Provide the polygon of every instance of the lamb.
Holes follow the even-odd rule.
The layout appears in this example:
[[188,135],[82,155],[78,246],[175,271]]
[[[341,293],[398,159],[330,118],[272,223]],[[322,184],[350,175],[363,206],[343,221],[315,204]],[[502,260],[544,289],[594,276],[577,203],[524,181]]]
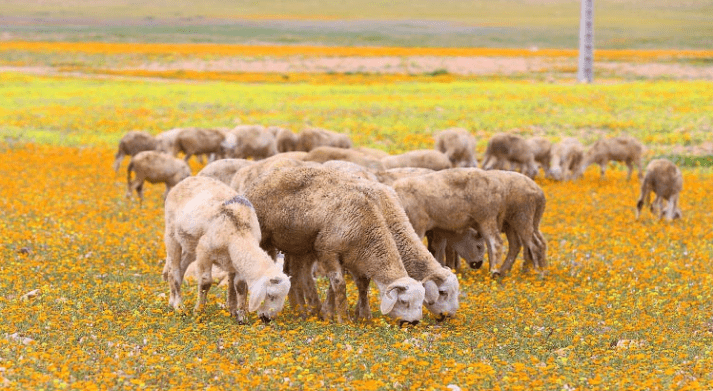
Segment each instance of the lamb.
[[[399,179],[392,185],[400,199],[417,235],[422,238],[428,230],[436,228],[453,232],[457,232],[473,227],[485,241],[489,259],[490,271],[493,276],[504,275],[509,270],[521,247],[525,247],[526,268],[529,261],[542,270],[546,265],[546,243],[539,229],[539,223],[545,207],[545,197],[541,188],[530,179],[519,173],[500,171],[485,171],[474,168],[456,168],[425,175]],[[501,230],[506,233],[510,245],[507,257],[503,263],[501,270],[496,265],[501,260],[502,242],[500,235]]]
[[[638,219],[643,206],[649,203],[651,190],[657,195],[654,201],[650,206],[651,213],[656,213],[657,208],[659,212],[659,219],[665,216],[667,220],[671,220],[682,217],[682,213],[678,206],[678,198],[683,186],[683,179],[681,171],[674,163],[667,159],[654,159],[647,165],[646,172],[641,187],[641,193],[637,203],[636,219]],[[662,207],[665,200],[666,208]]]
[[288,152],[297,151],[297,147],[298,139],[297,135],[288,129],[282,128],[277,133],[275,136],[276,140],[276,146],[279,153],[283,153]]
[[535,163],[534,154],[527,142],[521,137],[516,135],[505,133],[501,133],[493,136],[489,141],[486,150],[483,162],[483,169],[489,170],[492,169],[503,169],[506,162],[512,165],[518,165],[521,169],[523,173],[531,178],[535,177],[538,171],[537,165]]
[[546,176],[550,175],[550,169],[551,155],[552,143],[544,137],[533,137],[526,140],[528,146],[533,153],[535,162],[536,162],[542,167],[544,172]]
[[377,176],[365,167],[356,163],[340,160],[331,160],[323,163],[322,162],[322,166],[325,167],[338,170],[351,175],[355,177],[375,182],[379,182]]
[[378,160],[380,160],[385,157],[390,156],[388,152],[381,150],[373,148],[371,148],[363,146],[358,146],[360,147],[353,148],[353,150],[363,153],[363,154]]
[[585,153],[580,171],[582,174],[590,164],[596,163],[600,166],[601,178],[604,178],[606,166],[609,161],[613,161],[624,162],[628,169],[627,180],[629,180],[633,171],[633,166],[635,163],[639,170],[638,176],[641,181],[643,176],[642,169],[642,156],[644,149],[643,145],[635,138],[627,136],[623,136],[605,139],[601,139],[594,143]]
[[211,177],[229,185],[235,173],[241,168],[251,164],[254,162],[243,159],[221,159],[208,164],[196,174],[199,176],[204,176]]
[[274,134],[270,131],[259,125],[240,125],[226,132],[226,137],[222,145],[227,156],[234,158],[240,158],[244,159],[251,158],[255,160],[265,159],[278,153],[276,141]]
[[178,135],[185,128],[175,128],[170,130],[162,132],[155,136],[158,143],[156,150],[175,155],[175,146]]
[[352,143],[347,135],[334,132],[329,130],[318,128],[306,128],[300,132],[297,136],[296,150],[301,151],[310,152],[311,150],[320,146],[330,146],[340,148],[352,148]]
[[554,179],[559,181],[566,180],[573,180],[578,178],[581,174],[581,167],[583,159],[584,149],[583,145],[575,138],[569,137],[563,139],[552,147],[551,170],[551,175]]
[[381,159],[385,169],[388,169],[400,167],[414,167],[427,168],[435,171],[447,169],[452,167],[451,161],[449,159],[445,154],[435,150],[414,150],[398,155],[394,155]]
[[158,141],[151,134],[141,131],[128,131],[122,138],[119,143],[118,150],[115,156],[115,160],[113,164],[113,169],[117,173],[125,155],[132,157],[138,153],[144,151],[157,149]]
[[[168,154],[156,151],[143,151],[132,157],[127,169],[127,190],[126,197],[130,198],[134,190],[137,192],[141,205],[143,200],[143,185],[144,181],[155,183],[164,182],[166,187],[163,197],[165,199],[170,190],[180,182],[191,175],[191,170],[187,163]],[[132,172],[136,172],[136,176],[132,181]]]
[[335,170],[319,167],[276,167],[258,178],[245,190],[245,195],[254,205],[263,235],[261,244],[264,249],[276,248],[288,256],[315,256],[327,273],[333,293],[333,310],[338,323],[346,319],[346,286],[342,271],[343,266],[358,279],[370,278],[374,280],[381,294],[381,312],[400,321],[415,324],[421,319],[425,289],[419,282],[408,276],[379,205],[358,189],[354,182]]
[[187,128],[179,132],[176,138],[173,155],[175,156],[180,152],[186,153],[184,159],[187,162],[192,155],[209,154],[214,154],[220,156],[224,155],[223,145],[226,135],[224,131],[217,129]]
[[474,154],[476,141],[474,136],[465,129],[461,128],[449,128],[438,133],[435,138],[435,149],[445,154],[449,159],[453,167],[477,167],[478,163]]
[[[280,268],[260,247],[261,234],[255,210],[246,198],[239,195],[223,183],[212,178],[195,176],[184,180],[168,193],[165,205],[165,242],[167,254],[162,278],[170,285],[169,305],[179,311],[182,307],[181,286],[187,267],[195,261],[198,279],[198,298],[194,309],[200,313],[207,302],[207,294],[213,282],[211,268],[214,263],[227,272],[229,284],[227,306],[230,313],[240,324],[246,321],[246,311],[256,312],[263,322],[269,322],[281,311],[291,285],[290,281]],[[248,292],[250,297],[248,306],[247,299]]]
[[352,162],[374,170],[382,170],[384,167],[380,160],[375,159],[360,152],[350,149],[327,146],[320,146],[309,151],[302,160],[307,161],[322,163],[333,160],[340,160]]
[[463,257],[470,266],[475,269],[480,268],[483,262],[485,251],[485,244],[482,238],[478,232],[471,227],[463,231],[457,232],[434,229],[426,233],[429,243],[433,249],[434,257],[440,264],[456,270],[460,269],[460,257]]

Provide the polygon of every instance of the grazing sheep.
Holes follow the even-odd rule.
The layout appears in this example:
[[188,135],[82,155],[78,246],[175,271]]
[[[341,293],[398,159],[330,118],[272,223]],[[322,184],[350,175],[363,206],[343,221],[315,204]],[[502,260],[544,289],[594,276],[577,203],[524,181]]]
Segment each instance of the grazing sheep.
[[158,143],[156,150],[175,155],[176,151],[176,141],[179,133],[186,128],[175,128],[170,130],[162,132],[155,136]]
[[340,148],[351,148],[352,143],[347,135],[334,132],[329,130],[318,128],[308,128],[301,131],[297,136],[296,150],[308,152],[320,146],[328,146]]
[[445,154],[449,159],[453,167],[477,167],[478,163],[474,154],[476,141],[474,136],[464,128],[449,128],[438,133],[435,138],[435,149]]
[[118,171],[124,156],[130,156],[132,157],[138,153],[144,151],[157,149],[158,142],[151,134],[141,131],[128,131],[122,138],[119,143],[118,150],[115,156],[115,160],[113,164],[113,168],[116,173]]
[[275,134],[276,140],[276,146],[279,153],[281,153],[297,151],[298,136],[288,129],[282,128]]
[[214,178],[228,185],[230,185],[231,180],[236,172],[241,168],[251,164],[254,162],[243,159],[221,159],[208,164],[196,174],[199,176],[205,176]]
[[380,160],[371,157],[355,150],[328,146],[320,146],[309,151],[302,160],[323,163],[327,161],[336,160],[349,161],[374,170],[382,170],[384,167]]
[[[650,206],[651,213],[656,213],[657,208],[659,213],[659,219],[665,216],[667,220],[671,220],[682,217],[682,213],[678,206],[678,198],[683,186],[683,179],[681,171],[674,163],[667,159],[654,159],[647,166],[645,175],[641,187],[641,193],[637,203],[636,219],[638,219],[643,206],[649,203],[651,190],[657,195],[654,201]],[[665,200],[666,208],[662,207]]]
[[[169,191],[180,182],[191,175],[191,170],[185,161],[176,158],[166,153],[155,151],[144,151],[135,155],[131,160],[127,168],[127,191],[126,195],[129,199],[135,189],[142,204],[143,198],[143,185],[144,181],[155,183],[164,182],[166,187],[163,197],[165,199]],[[136,172],[136,176],[132,181],[132,172]]]
[[551,169],[550,171],[552,178],[559,181],[566,180],[573,180],[578,178],[581,174],[581,167],[583,159],[584,149],[582,145],[576,138],[568,137],[556,144],[552,148]]
[[447,169],[452,167],[451,162],[447,156],[439,151],[425,149],[427,150],[414,150],[398,155],[392,155],[381,159],[385,169],[389,169],[401,167],[414,167],[427,168],[435,171]]
[[[539,229],[539,223],[545,207],[545,197],[543,191],[534,181],[519,173],[500,171],[485,171],[474,168],[455,168],[430,174],[399,179],[393,185],[417,234],[422,238],[428,230],[436,228],[448,231],[457,232],[473,227],[484,240],[487,247],[491,275],[504,275],[510,268],[521,246],[525,246],[526,267],[529,261],[542,270],[546,265],[546,243]],[[509,244],[509,252],[500,270],[497,265],[501,258],[502,242],[500,231],[506,232]]]
[[550,141],[543,137],[533,137],[526,140],[527,143],[534,156],[534,160],[542,167],[546,177],[547,176],[550,175],[550,169],[551,153],[552,145]]
[[240,158],[244,159],[251,158],[255,160],[265,159],[278,153],[275,137],[273,133],[262,126],[258,125],[240,125],[226,132],[226,137],[222,145],[227,156],[234,158]]
[[537,165],[535,163],[534,154],[527,142],[521,137],[516,135],[505,133],[501,133],[493,136],[489,141],[486,150],[483,162],[483,169],[489,170],[492,169],[503,169],[505,163],[509,163],[510,166],[515,165],[519,166],[523,173],[531,178],[535,177],[538,171]]
[[633,166],[635,163],[639,170],[638,176],[641,180],[643,176],[642,167],[642,156],[644,149],[643,145],[635,138],[627,136],[617,137],[605,139],[601,139],[594,143],[586,152],[584,156],[580,172],[583,173],[589,165],[595,163],[600,166],[601,178],[604,178],[606,167],[609,161],[613,161],[624,162],[628,169],[627,180],[629,180],[633,171]]
[[435,172],[436,171],[427,168],[411,167],[402,167],[398,168],[394,168],[386,170],[378,171],[374,174],[377,176],[379,182],[386,185],[391,185],[395,181],[401,178],[426,174]]
[[245,195],[254,205],[261,226],[263,248],[270,249],[275,248],[286,254],[286,265],[288,256],[306,256],[310,254],[317,258],[329,277],[331,289],[334,293],[331,307],[339,323],[347,318],[346,287],[342,271],[343,266],[358,279],[368,278],[374,280],[381,294],[381,312],[402,322],[415,323],[421,319],[425,290],[421,284],[408,276],[389,228],[379,205],[359,189],[354,180],[347,178],[340,172],[322,167],[277,167],[258,177],[246,190]]
[[174,147],[174,157],[180,152],[186,153],[184,159],[187,162],[192,155],[210,154],[214,154],[222,157],[224,153],[222,145],[226,136],[225,132],[219,129],[186,128],[178,133]]
[[[169,305],[177,310],[182,308],[181,286],[187,267],[195,261],[198,281],[198,297],[195,310],[201,312],[206,302],[207,294],[213,282],[211,269],[213,264],[228,272],[229,287],[227,300],[229,312],[241,323],[245,321],[246,311],[257,312],[261,320],[267,322],[274,318],[282,309],[291,284],[289,279],[280,268],[259,246],[261,235],[256,214],[250,202],[219,181],[208,177],[191,177],[178,184],[167,196],[165,206],[165,242],[167,254],[163,274],[164,280],[169,282],[170,290]],[[247,292],[251,298],[247,306]]]
[[355,150],[375,159],[380,160],[385,157],[390,156],[388,152],[382,150],[361,146],[360,147],[352,148]]

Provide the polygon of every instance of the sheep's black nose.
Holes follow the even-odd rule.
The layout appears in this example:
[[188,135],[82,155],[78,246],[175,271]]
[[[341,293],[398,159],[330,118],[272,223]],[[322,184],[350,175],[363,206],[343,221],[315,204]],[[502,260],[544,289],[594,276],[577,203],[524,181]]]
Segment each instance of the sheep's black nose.
[[441,314],[440,317],[436,318],[437,322],[441,322],[445,320],[448,316],[445,314]]
[[482,267],[483,261],[479,261],[481,262],[474,262],[469,264],[469,266],[473,269],[480,269]]
[[409,322],[410,321],[401,320],[399,323],[399,327],[403,327],[404,324],[406,324],[410,325],[415,326],[419,324],[419,321],[417,320]]
[[268,324],[266,323],[270,323],[271,319],[272,318],[268,318],[270,317],[264,315],[260,315],[260,319],[261,319],[263,323]]

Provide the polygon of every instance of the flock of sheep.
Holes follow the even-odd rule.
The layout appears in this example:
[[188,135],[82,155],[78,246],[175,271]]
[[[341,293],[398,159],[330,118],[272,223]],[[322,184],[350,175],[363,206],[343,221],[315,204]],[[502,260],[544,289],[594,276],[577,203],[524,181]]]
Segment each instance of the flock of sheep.
[[[354,148],[346,135],[311,127],[296,134],[285,128],[245,125],[230,129],[181,128],[153,136],[145,132],[131,131],[121,139],[113,168],[117,171],[124,156],[132,156],[127,171],[128,197],[136,190],[141,200],[144,181],[165,183],[165,244],[167,253],[163,276],[170,286],[170,306],[182,309],[181,284],[190,267],[198,282],[197,311],[205,306],[207,293],[219,273],[224,273],[228,288],[227,309],[241,323],[246,321],[248,312],[256,312],[263,321],[271,321],[281,310],[287,297],[302,315],[315,314],[341,323],[349,318],[344,273],[351,274],[358,290],[355,319],[370,319],[368,291],[372,279],[380,292],[380,311],[402,323],[418,324],[424,305],[440,321],[455,314],[459,306],[459,283],[454,271],[462,257],[473,268],[480,268],[487,252],[490,274],[499,277],[508,273],[522,248],[525,270],[531,266],[542,272],[547,266],[547,242],[538,228],[547,203],[544,192],[533,180],[540,170],[555,180],[575,180],[589,164],[600,164],[602,177],[609,161],[622,161],[632,173],[635,164],[643,181],[636,214],[637,219],[652,190],[657,196],[650,209],[671,220],[681,216],[677,203],[682,186],[681,171],[667,159],[654,159],[642,175],[642,144],[628,137],[601,139],[586,150],[576,138],[566,138],[554,145],[540,136],[526,140],[514,134],[497,134],[489,141],[480,170],[475,155],[475,139],[466,129],[450,128],[435,135],[435,148],[394,155],[364,147]],[[193,155],[212,159],[195,177],[186,162]],[[321,300],[314,277],[317,272],[329,279],[326,298]],[[501,265],[503,243],[501,233],[508,239],[508,251]]]

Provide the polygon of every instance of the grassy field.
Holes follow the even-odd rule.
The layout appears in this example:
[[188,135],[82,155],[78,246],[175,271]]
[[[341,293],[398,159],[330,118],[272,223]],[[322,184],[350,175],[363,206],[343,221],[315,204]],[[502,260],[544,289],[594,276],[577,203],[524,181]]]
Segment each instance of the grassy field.
[[[0,34],[22,39],[86,41],[196,42],[241,43],[266,42],[288,44],[306,43],[328,45],[470,47],[522,47],[577,48],[580,3],[564,0],[529,1],[489,0],[473,3],[456,0],[434,2],[426,0],[384,2],[364,1],[325,2],[312,0],[298,1],[235,1],[219,0],[201,2],[200,7],[180,1],[141,2],[110,0],[88,2],[48,0],[33,3],[31,8],[23,1],[7,0],[0,3]],[[633,0],[629,1],[603,0],[595,2],[595,29],[597,48],[688,48],[709,49],[713,40],[713,25],[710,20],[713,4],[710,0],[698,0],[682,2]]]
[[[229,386],[254,389],[444,389],[451,384],[466,389],[711,389],[713,385],[713,308],[709,299],[713,278],[713,220],[707,199],[713,188],[709,159],[684,154],[683,220],[659,223],[647,210],[638,222],[633,217],[639,182],[626,180],[622,169],[611,169],[604,180],[592,166],[577,183],[560,183],[537,178],[548,199],[541,228],[548,241],[549,270],[544,277],[519,272],[520,258],[512,275],[499,283],[490,279],[485,270],[460,270],[461,308],[457,317],[440,325],[428,314],[419,326],[400,329],[376,310],[371,324],[333,324],[315,319],[300,320],[290,306],[268,327],[252,316],[250,325],[238,326],[222,307],[225,290],[213,287],[205,314],[175,314],[168,306],[168,286],[160,278],[164,256],[162,186],[147,185],[144,206],[125,199],[125,174],[110,170],[117,140],[129,129],[144,129],[154,133],[177,126],[230,126],[237,123],[280,124],[298,130],[307,123],[348,133],[355,143],[394,152],[432,147],[431,133],[448,126],[464,126],[477,135],[479,158],[490,135],[503,130],[552,138],[573,134],[587,143],[603,135],[629,133],[642,139],[649,148],[647,159],[711,140],[711,82],[629,82],[595,86],[540,83],[514,80],[373,81],[368,86],[320,79],[292,84],[197,81],[103,80],[0,73],[0,264],[0,385],[12,389],[223,389]],[[355,304],[356,291],[349,281],[350,304]],[[371,308],[378,309],[378,298],[372,291]],[[187,307],[193,306],[194,294],[186,293]],[[192,162],[193,173],[202,167]]]

